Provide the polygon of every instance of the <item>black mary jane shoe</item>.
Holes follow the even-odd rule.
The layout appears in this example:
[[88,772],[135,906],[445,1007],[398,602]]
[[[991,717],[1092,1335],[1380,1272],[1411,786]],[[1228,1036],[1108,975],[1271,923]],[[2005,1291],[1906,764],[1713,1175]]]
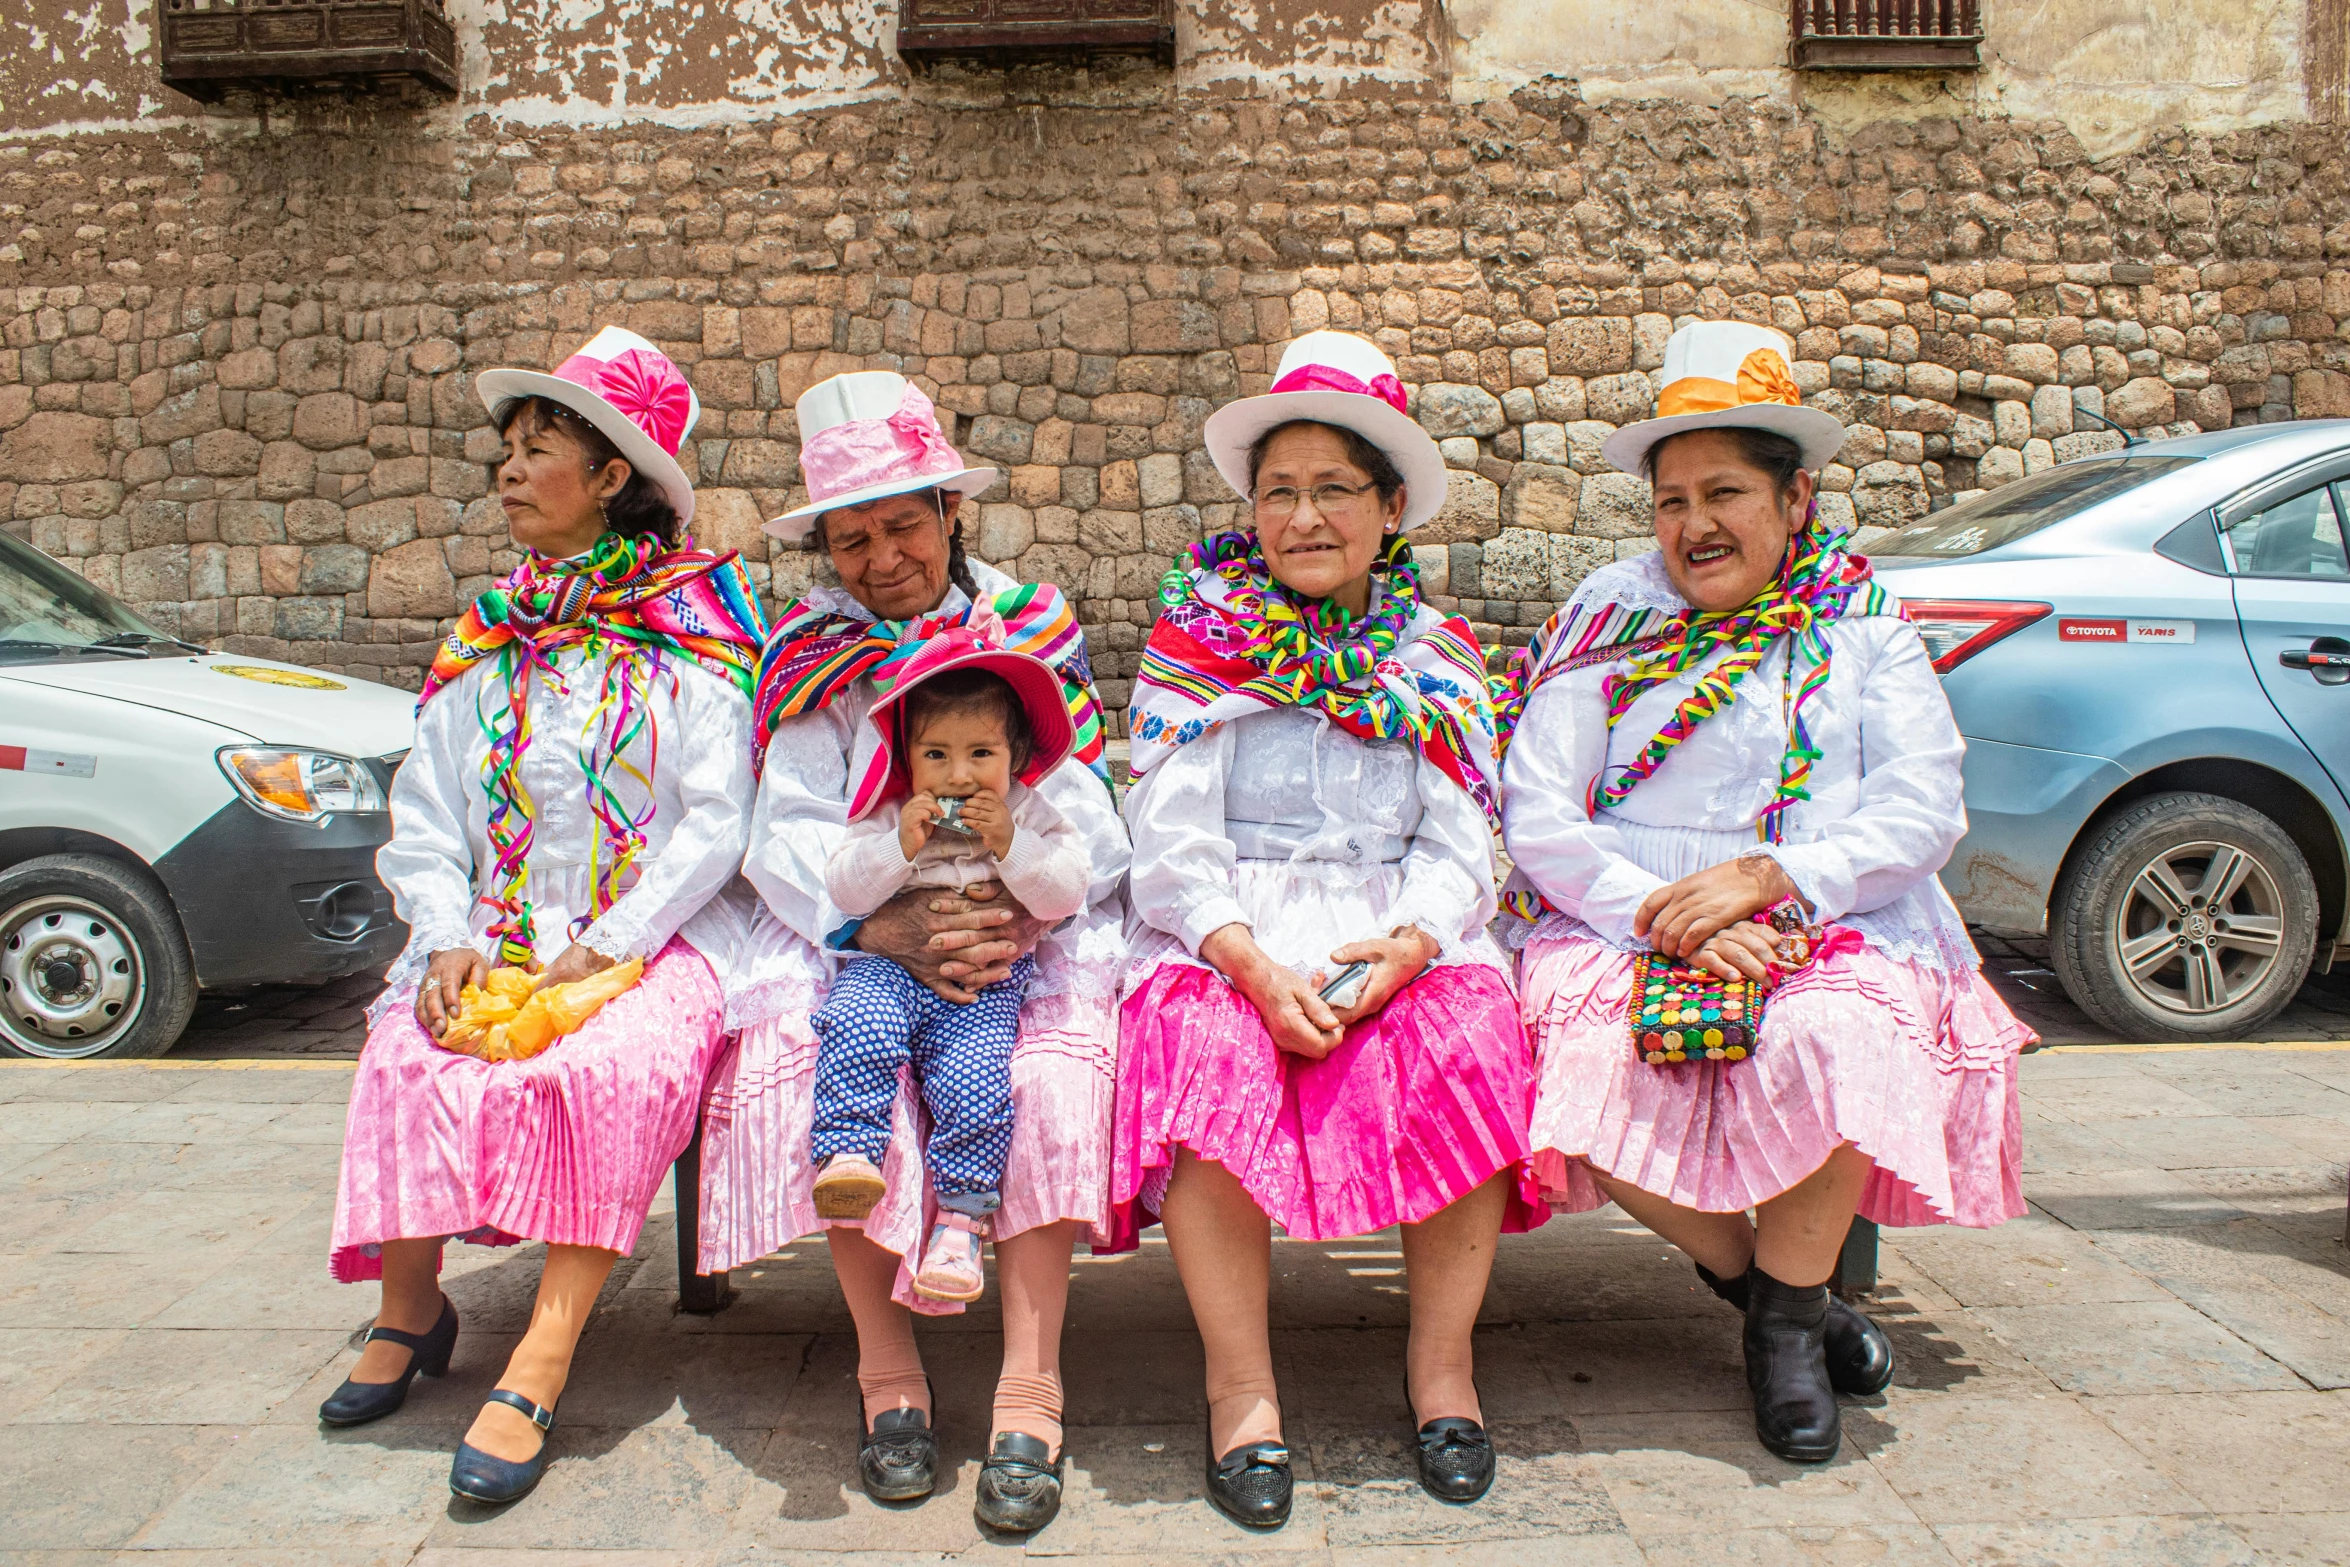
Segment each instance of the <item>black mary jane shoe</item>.
[[368,1423],[392,1414],[403,1406],[410,1384],[417,1375],[438,1378],[447,1372],[458,1332],[459,1318],[444,1294],[438,1318],[432,1328],[421,1335],[381,1326],[372,1328],[363,1342],[384,1341],[404,1346],[411,1352],[408,1366],[395,1380],[379,1384],[345,1380],[319,1408],[318,1419],[330,1427],[350,1427]]
[[1418,1426],[1416,1436],[1419,1483],[1430,1495],[1443,1502],[1459,1504],[1474,1503],[1488,1492],[1496,1476],[1496,1452],[1488,1432],[1479,1422],[1460,1417],[1442,1417]]
[[538,1405],[526,1396],[504,1389],[494,1389],[486,1402],[503,1404],[524,1414],[542,1433],[540,1448],[531,1458],[517,1462],[499,1458],[461,1441],[452,1465],[450,1488],[456,1496],[485,1505],[503,1505],[519,1500],[534,1490],[546,1471],[555,1410]]
[[936,1439],[927,1411],[903,1408],[886,1411],[861,1427],[858,1467],[861,1485],[871,1499],[888,1502],[909,1501],[929,1495],[934,1488],[938,1454]]
[[1063,1470],[1067,1454],[1052,1458],[1047,1442],[1019,1431],[996,1434],[989,1457],[984,1461],[976,1484],[974,1510],[978,1523],[999,1531],[1027,1534],[1043,1529],[1056,1517],[1061,1503]]
[[[1893,1349],[1883,1330],[1868,1316],[1830,1292],[1825,1333],[1825,1352],[1831,1383],[1839,1394],[1865,1398],[1882,1392],[1892,1383],[1895,1367]],[[1699,1264],[1695,1265],[1701,1280],[1718,1296],[1744,1314],[1748,1301],[1747,1274],[1724,1280]]]
[[1840,1443],[1840,1414],[1824,1350],[1828,1292],[1824,1285],[1801,1287],[1787,1285],[1756,1268],[1749,1276],[1749,1302],[1743,1339],[1748,1381],[1753,1400],[1758,1438],[1774,1455],[1793,1463],[1824,1463],[1836,1456]]
[[1246,1443],[1220,1457],[1210,1457],[1206,1471],[1206,1493],[1212,1505],[1233,1521],[1251,1529],[1268,1530],[1282,1527],[1290,1518],[1294,1484],[1289,1449],[1277,1440]]

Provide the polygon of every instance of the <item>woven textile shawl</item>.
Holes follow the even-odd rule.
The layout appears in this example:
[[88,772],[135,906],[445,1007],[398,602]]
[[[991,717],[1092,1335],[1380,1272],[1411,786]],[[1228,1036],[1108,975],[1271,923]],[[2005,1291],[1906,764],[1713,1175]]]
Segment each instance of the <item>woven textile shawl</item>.
[[735,555],[663,548],[657,537],[608,534],[584,557],[552,562],[534,554],[470,606],[437,654],[419,700],[420,708],[485,658],[500,661],[503,710],[477,713],[488,742],[482,781],[491,806],[486,832],[496,858],[482,902],[497,912],[490,929],[503,962],[521,967],[535,960],[537,939],[528,892],[528,860],[536,811],[519,775],[522,758],[532,742],[527,693],[535,669],[555,678],[551,656],[568,647],[609,654],[601,673],[602,698],[579,751],[584,787],[601,832],[591,855],[591,908],[574,923],[574,937],[623,893],[653,811],[649,798],[641,814],[631,814],[614,787],[614,773],[636,773],[621,755],[641,735],[649,739],[656,765],[659,739],[648,697],[668,658],[686,658],[748,695],[766,624],[751,583]]
[[[1380,653],[1358,678],[1333,680],[1328,673],[1346,662],[1322,635],[1309,636],[1305,647],[1276,648],[1261,606],[1273,595],[1290,599],[1253,553],[1222,551],[1218,566],[1178,564],[1162,591],[1162,610],[1140,662],[1129,719],[1132,774],[1138,779],[1180,747],[1247,713],[1290,706],[1320,709],[1339,727],[1363,739],[1410,739],[1444,774],[1476,800],[1491,822],[1498,823],[1493,714],[1486,687],[1482,650],[1465,621],[1453,616],[1410,636],[1410,627],[1422,623],[1415,575],[1386,573],[1382,587],[1408,636]],[[1293,611],[1282,622],[1287,628],[1318,623]],[[1194,549],[1193,561],[1218,542],[1212,540]]]
[[951,628],[1000,619],[1006,648],[1042,659],[1059,673],[1077,739],[1072,753],[1108,786],[1110,781],[1100,702],[1093,686],[1083,633],[1059,588],[1042,583],[1021,585],[1008,593],[984,594],[963,608],[899,621],[869,620],[796,601],[779,612],[776,628],[760,657],[754,700],[754,733],[761,763],[767,741],[781,721],[826,708],[861,679],[870,679],[878,694],[887,694],[905,665],[930,637]]

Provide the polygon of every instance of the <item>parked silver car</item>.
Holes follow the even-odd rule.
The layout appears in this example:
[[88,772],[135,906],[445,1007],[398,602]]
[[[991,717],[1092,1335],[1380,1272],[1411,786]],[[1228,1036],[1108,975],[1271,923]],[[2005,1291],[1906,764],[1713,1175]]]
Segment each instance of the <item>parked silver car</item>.
[[1921,628],[1969,745],[1965,773],[1970,829],[1942,876],[1967,919],[1997,932],[2048,936],[2052,966],[2068,994],[2097,1021],[2129,1038],[2239,1039],[2290,1002],[2310,970],[2350,957],[2350,555],[2350,420],[2275,424],[2149,443],[2047,469],[1866,544],[1872,560]]

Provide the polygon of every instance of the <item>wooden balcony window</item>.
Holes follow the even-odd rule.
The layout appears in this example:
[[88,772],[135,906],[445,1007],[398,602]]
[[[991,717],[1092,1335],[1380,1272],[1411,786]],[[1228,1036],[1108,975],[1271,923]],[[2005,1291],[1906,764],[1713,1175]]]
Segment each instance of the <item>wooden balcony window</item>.
[[1965,70],[1979,69],[1982,34],[1979,0],[1792,0],[1793,64],[1800,71]]
[[1151,54],[1170,66],[1174,56],[1173,0],[902,0],[898,37],[899,52],[916,66],[958,55],[999,63],[1105,53]]
[[185,94],[207,101],[217,100],[231,86],[277,87],[409,77],[449,94],[457,92],[460,80],[456,37],[440,0],[157,0],[162,81]]

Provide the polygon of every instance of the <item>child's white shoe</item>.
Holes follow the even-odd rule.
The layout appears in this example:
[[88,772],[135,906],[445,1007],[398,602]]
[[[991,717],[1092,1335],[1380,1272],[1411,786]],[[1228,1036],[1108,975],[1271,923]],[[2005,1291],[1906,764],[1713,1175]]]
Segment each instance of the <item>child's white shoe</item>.
[[881,1173],[875,1165],[860,1155],[840,1152],[826,1161],[814,1185],[814,1201],[818,1217],[825,1219],[865,1219],[883,1195],[884,1185]]
[[916,1293],[932,1300],[963,1302],[978,1300],[984,1290],[984,1270],[981,1243],[987,1220],[953,1210],[942,1210],[933,1226],[913,1286]]

